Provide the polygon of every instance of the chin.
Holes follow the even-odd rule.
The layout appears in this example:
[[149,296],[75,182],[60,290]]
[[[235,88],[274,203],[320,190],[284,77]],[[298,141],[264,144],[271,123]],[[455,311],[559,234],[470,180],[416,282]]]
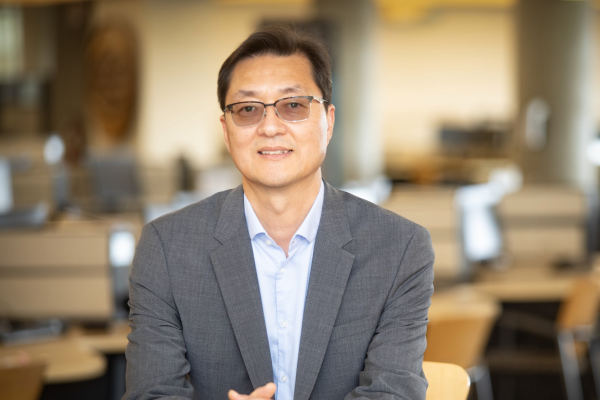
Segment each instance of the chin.
[[269,178],[267,179],[261,179],[260,182],[263,185],[267,187],[274,188],[282,188],[290,185],[294,183],[296,181],[292,179],[278,178]]
[[254,177],[256,178],[251,180],[261,185],[272,188],[281,188],[292,184],[298,181],[300,179],[295,176],[289,176],[277,174],[268,174],[270,175],[265,175],[258,177]]

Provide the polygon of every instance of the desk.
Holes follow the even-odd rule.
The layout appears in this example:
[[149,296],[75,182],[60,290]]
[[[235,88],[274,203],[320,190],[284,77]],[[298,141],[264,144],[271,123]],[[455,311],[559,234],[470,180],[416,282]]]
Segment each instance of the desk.
[[128,324],[128,321],[120,321],[113,324],[106,332],[88,331],[79,328],[75,328],[69,333],[73,336],[77,337],[79,341],[86,346],[104,354],[122,354],[125,352],[128,342],[127,336],[131,330]]
[[437,322],[447,319],[465,317],[472,317],[482,315],[498,315],[501,309],[496,298],[481,291],[475,285],[469,284],[461,284],[445,290],[436,291],[431,298],[431,304],[428,315],[430,321]]
[[33,361],[40,361],[46,364],[46,368],[44,374],[44,383],[51,384],[82,381],[96,378],[101,376],[105,373],[106,367],[106,360],[104,356],[98,352],[85,345],[80,341],[72,338],[61,338],[54,341],[42,343],[31,344],[7,347],[0,347],[0,357],[11,356],[22,352],[28,354]]
[[84,330],[79,327],[72,328],[59,338],[48,342],[28,344],[5,347],[0,345],[0,358],[17,354],[21,352],[28,354],[32,360],[45,362],[46,366],[44,377],[45,383],[50,384],[76,382],[97,378],[105,374],[107,363],[105,354],[115,354],[124,353],[127,343],[127,335],[130,328],[124,323],[119,323],[112,326],[106,333],[90,332]]
[[503,302],[561,302],[570,292],[573,282],[578,278],[590,273],[590,271],[574,270],[557,271],[551,265],[537,265],[533,263],[520,263],[504,271],[487,270],[479,272],[473,285],[476,290],[493,297]]

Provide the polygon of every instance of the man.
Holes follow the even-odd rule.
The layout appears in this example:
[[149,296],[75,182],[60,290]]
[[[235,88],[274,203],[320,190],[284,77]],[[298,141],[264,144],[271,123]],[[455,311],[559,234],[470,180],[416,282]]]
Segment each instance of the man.
[[268,399],[275,395],[277,400],[340,399],[424,399],[427,385],[422,369],[428,309],[433,288],[433,253],[427,230],[377,206],[331,187],[321,179],[321,167],[333,129],[336,109],[331,103],[331,71],[329,55],[322,43],[289,28],[277,27],[254,33],[226,59],[219,73],[218,90],[225,144],[242,175],[244,184],[146,224],[136,254],[130,279],[131,331],[129,336],[126,399]]

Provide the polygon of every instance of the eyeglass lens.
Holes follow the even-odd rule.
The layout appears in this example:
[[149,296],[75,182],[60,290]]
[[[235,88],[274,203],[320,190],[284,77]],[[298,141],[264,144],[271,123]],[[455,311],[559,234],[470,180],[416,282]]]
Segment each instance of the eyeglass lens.
[[[310,110],[311,100],[306,98],[291,98],[277,101],[275,105],[277,112],[282,119],[288,122],[302,121],[309,118],[310,114]],[[264,114],[265,108],[263,104],[255,102],[248,102],[232,105],[231,113],[234,123],[239,126],[248,126],[258,124],[262,119]]]

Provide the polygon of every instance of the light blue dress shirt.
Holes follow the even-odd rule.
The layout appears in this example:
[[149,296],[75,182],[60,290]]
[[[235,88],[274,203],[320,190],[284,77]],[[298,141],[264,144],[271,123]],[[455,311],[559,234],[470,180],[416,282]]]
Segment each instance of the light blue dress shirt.
[[324,185],[321,181],[321,188],[307,216],[291,240],[287,259],[284,252],[267,233],[259,221],[248,199],[244,196],[244,207],[257,273],[271,356],[274,381],[277,385],[276,400],[293,400],[303,315],[315,241],[321,217],[324,195]]

